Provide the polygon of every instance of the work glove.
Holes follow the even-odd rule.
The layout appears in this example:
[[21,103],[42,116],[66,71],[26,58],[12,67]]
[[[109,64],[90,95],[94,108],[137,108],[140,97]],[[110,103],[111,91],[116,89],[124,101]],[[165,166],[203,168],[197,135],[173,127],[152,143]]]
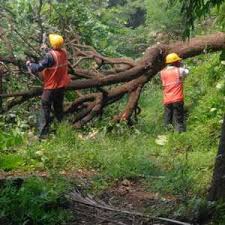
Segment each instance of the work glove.
[[46,44],[41,44],[40,50],[46,50],[48,47]]

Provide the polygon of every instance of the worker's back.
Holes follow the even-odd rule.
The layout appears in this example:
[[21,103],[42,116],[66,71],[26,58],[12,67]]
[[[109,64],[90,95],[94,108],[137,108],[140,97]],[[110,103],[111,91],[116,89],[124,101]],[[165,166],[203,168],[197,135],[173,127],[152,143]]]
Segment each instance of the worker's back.
[[172,66],[168,66],[168,67],[161,71],[161,79],[163,87],[163,102],[164,104],[168,104],[178,102],[183,101],[184,98],[183,93],[183,85],[182,80],[180,76],[180,71],[178,67]]
[[67,55],[65,51],[66,50],[52,50],[48,53],[50,53],[54,59],[54,64],[52,67],[46,68],[43,72],[44,89],[54,89],[66,87],[70,82],[70,78],[68,74],[68,62]]

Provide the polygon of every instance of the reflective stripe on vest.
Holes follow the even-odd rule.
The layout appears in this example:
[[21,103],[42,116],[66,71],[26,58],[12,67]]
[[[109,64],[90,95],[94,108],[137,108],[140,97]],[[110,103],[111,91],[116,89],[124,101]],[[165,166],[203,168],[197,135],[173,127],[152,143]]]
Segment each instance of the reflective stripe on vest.
[[164,104],[168,104],[177,102],[182,101],[183,101],[184,98],[183,93],[183,84],[181,79],[180,76],[179,68],[175,67],[171,68],[167,68],[161,71],[161,79],[163,87],[163,100]]
[[67,55],[65,51],[63,50],[51,50],[50,53],[53,56],[54,60],[54,64],[52,67],[48,68],[43,71],[44,89],[55,89],[64,87],[68,86],[71,80],[68,74],[68,64]]

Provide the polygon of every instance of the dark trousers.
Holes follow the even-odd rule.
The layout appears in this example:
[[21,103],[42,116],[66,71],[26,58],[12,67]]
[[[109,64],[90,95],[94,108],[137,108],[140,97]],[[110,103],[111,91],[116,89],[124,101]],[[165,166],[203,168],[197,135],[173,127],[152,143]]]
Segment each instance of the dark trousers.
[[53,111],[55,116],[59,122],[61,122],[63,118],[63,108],[64,92],[64,88],[58,88],[60,89],[43,90],[43,92],[41,98],[41,110],[39,124],[39,135],[40,137],[48,134],[51,121],[51,116],[50,116],[52,109],[52,105],[53,107]]
[[179,132],[183,132],[186,131],[185,123],[184,112],[184,103],[182,102],[175,102],[177,103],[173,103],[165,105],[164,106],[165,125],[168,126],[169,124],[173,124],[175,125],[175,129]]

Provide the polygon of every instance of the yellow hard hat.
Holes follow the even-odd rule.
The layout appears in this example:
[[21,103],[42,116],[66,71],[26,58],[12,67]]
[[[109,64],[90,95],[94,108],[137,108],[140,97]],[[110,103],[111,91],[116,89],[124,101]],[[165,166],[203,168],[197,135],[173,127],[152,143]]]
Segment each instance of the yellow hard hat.
[[59,49],[63,46],[64,42],[64,40],[62,36],[57,34],[50,34],[49,36],[49,40],[50,44],[53,49]]
[[166,57],[166,64],[174,63],[175,62],[180,61],[183,59],[179,57],[178,54],[174,53],[170,53],[172,54],[168,54]]

